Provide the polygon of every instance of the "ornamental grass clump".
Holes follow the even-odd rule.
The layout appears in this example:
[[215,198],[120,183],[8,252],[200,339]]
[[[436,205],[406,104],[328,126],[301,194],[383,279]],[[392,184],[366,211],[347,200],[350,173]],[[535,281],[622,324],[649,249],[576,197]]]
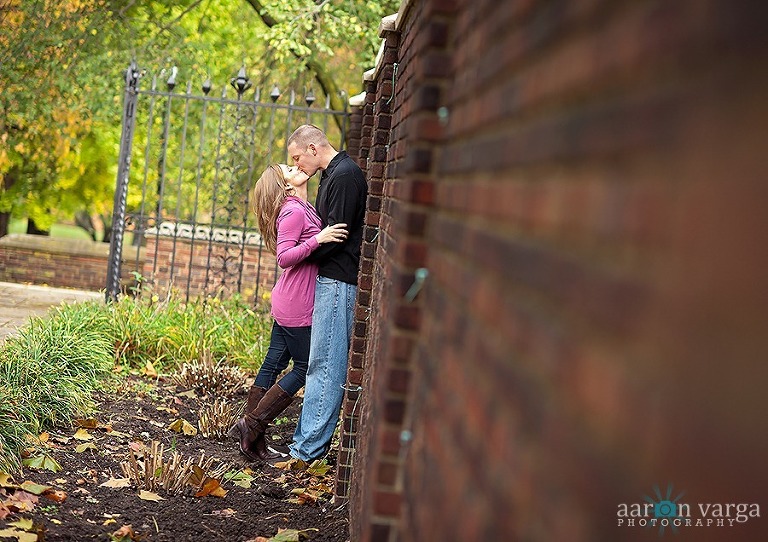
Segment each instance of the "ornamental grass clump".
[[208,350],[215,359],[225,358],[231,363],[256,371],[266,352],[271,331],[271,320],[269,316],[253,310],[238,295],[223,301],[216,298],[198,298],[185,302],[173,292],[163,298],[145,292],[135,298],[124,296],[117,302],[101,307],[108,315],[103,332],[110,336],[115,348],[117,364],[128,369],[140,369],[149,362],[160,371],[172,372],[190,360],[200,359]]
[[223,438],[231,427],[237,422],[242,415],[243,407],[242,403],[231,402],[224,398],[218,398],[212,403],[204,403],[200,405],[198,416],[198,426],[201,436],[208,438]]
[[196,389],[203,394],[231,396],[244,385],[245,375],[240,368],[226,364],[223,358],[215,362],[211,351],[203,351],[201,359],[183,364],[179,372],[173,376],[174,382],[184,387]]
[[191,487],[197,491],[201,490],[208,480],[214,480],[218,482],[228,469],[227,465],[220,463],[214,468],[215,458],[210,457],[206,458],[203,452],[197,461],[191,458],[184,458],[179,452],[174,451],[164,460],[164,445],[157,441],[152,441],[148,446],[137,452],[131,449],[126,460],[121,463],[121,468],[124,475],[135,488],[153,492],[161,489],[171,494],[180,494],[186,487]]
[[34,318],[14,336],[8,337],[0,347],[0,455],[0,470],[7,472],[19,472],[19,453],[29,439],[55,424],[69,423],[74,417],[86,415],[95,407],[90,395],[111,372],[113,361],[111,346],[108,340],[94,329],[94,315],[68,306],[61,306],[51,318]]

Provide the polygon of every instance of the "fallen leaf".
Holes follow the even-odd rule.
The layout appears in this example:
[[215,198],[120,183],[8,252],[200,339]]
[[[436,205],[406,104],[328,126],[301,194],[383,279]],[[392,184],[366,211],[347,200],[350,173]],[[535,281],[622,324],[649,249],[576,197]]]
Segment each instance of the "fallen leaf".
[[309,538],[309,532],[318,532],[320,529],[312,528],[302,530],[290,529],[278,529],[278,532],[275,536],[268,539],[268,542],[299,542],[300,539],[305,538]]
[[47,432],[42,432],[38,437],[39,441],[42,443],[44,443],[48,441],[50,437],[50,434]]
[[319,476],[323,476],[330,470],[331,466],[324,460],[318,460],[313,461],[307,469],[307,472],[313,475]]
[[75,452],[78,453],[82,453],[87,450],[89,449],[98,451],[98,448],[94,443],[90,442],[86,442],[79,445],[75,448]]
[[50,518],[49,520],[53,523],[59,525],[63,523],[59,520],[55,518]]
[[112,429],[108,429],[107,432],[108,435],[113,436],[120,438],[129,438],[132,436],[131,435]]
[[100,487],[121,488],[130,486],[130,478],[111,478],[100,485]]
[[164,411],[174,415],[178,415],[178,410],[176,409],[163,406],[158,406],[157,409],[159,411]]
[[226,508],[228,509],[218,510],[212,511],[211,514],[213,515],[225,517],[231,517],[235,516],[237,512],[230,508]]
[[101,524],[104,525],[104,526],[116,523],[116,520],[111,518],[106,520]]
[[8,525],[15,527],[22,530],[28,531],[33,528],[33,522],[31,518],[21,518],[12,522],[8,522]]
[[38,535],[35,533],[31,533],[11,528],[8,528],[0,530],[0,538],[15,538],[19,542],[38,542]]
[[178,433],[182,433],[182,432],[186,435],[193,436],[197,434],[198,430],[188,422],[182,419],[177,419],[168,425],[167,429]]
[[88,441],[93,439],[93,437],[86,429],[82,428],[81,428],[77,430],[73,436],[74,439],[84,441]]
[[131,525],[129,523],[128,525],[124,525],[119,529],[115,531],[111,535],[115,541],[119,542],[123,542],[126,540],[137,540],[138,538],[133,530]]
[[142,442],[138,441],[133,442],[129,443],[129,449],[137,453],[143,452],[147,449],[146,445]]
[[38,501],[38,497],[32,494],[22,490],[16,490],[14,494],[4,501],[4,505],[8,507],[12,511],[21,512],[33,510]]
[[202,486],[205,476],[205,472],[202,468],[197,465],[191,465],[193,471],[189,479],[188,484],[194,487],[198,487]]
[[53,481],[58,484],[65,484],[67,483],[67,479],[61,478],[57,478],[57,479]]
[[94,418],[88,418],[86,419],[75,419],[73,424],[78,427],[90,429],[94,429],[99,426],[99,422]]
[[309,464],[304,461],[297,458],[292,458],[288,460],[283,462],[278,462],[274,464],[275,467],[280,469],[293,471],[302,470],[306,469]]
[[209,495],[224,497],[228,491],[222,489],[219,480],[210,478],[203,484],[203,486],[195,495],[195,497],[203,497]]
[[192,390],[187,390],[189,391],[178,393],[177,395],[181,397],[185,397],[194,399],[197,398],[197,394]]
[[4,519],[13,512],[10,509],[6,507],[4,503],[0,502],[0,520]]
[[26,491],[34,495],[40,495],[46,491],[52,489],[51,486],[41,485],[30,481],[26,481],[21,484],[21,488]]
[[159,375],[158,374],[155,368],[151,362],[147,361],[145,366],[141,371],[142,374],[151,378],[155,378]]
[[138,495],[142,500],[145,500],[157,502],[165,499],[161,497],[155,493],[145,490],[141,490]]
[[63,491],[59,490],[53,490],[53,489],[43,493],[42,496],[47,499],[51,500],[58,503],[64,502],[67,498],[67,493]]
[[11,488],[18,488],[19,486],[13,482],[13,478],[8,474],[0,471],[0,487]]
[[43,454],[43,455],[27,458],[22,460],[22,464],[29,467],[44,470],[49,470],[53,472],[58,472],[62,470],[62,467],[54,459],[47,455]]

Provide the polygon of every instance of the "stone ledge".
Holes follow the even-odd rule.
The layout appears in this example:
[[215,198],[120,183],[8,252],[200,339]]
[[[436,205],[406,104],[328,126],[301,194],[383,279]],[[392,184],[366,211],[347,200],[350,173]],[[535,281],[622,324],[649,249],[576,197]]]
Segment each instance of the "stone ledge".
[[0,239],[0,249],[11,248],[24,249],[34,251],[41,251],[54,254],[64,254],[72,256],[83,256],[90,257],[107,258],[109,254],[109,244],[105,243],[82,239],[55,238],[46,236],[23,234],[11,234]]

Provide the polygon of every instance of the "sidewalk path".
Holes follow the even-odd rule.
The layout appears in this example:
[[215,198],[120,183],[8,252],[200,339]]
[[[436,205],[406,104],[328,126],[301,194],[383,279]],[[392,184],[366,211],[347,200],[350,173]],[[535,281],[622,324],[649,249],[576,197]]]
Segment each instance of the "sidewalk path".
[[48,310],[64,301],[69,303],[93,299],[104,299],[104,294],[99,292],[65,289],[40,286],[0,282],[0,341],[27,323],[31,316],[41,316],[46,314]]

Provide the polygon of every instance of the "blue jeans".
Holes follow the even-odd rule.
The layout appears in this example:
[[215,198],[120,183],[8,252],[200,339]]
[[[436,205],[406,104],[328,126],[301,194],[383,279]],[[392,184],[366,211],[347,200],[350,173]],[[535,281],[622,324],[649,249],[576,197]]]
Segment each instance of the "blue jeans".
[[357,286],[318,275],[316,286],[312,325],[309,367],[306,377],[304,400],[301,415],[290,448],[291,456],[307,461],[318,459],[327,453],[337,423],[346,381],[348,355],[354,319],[354,308]]
[[283,327],[274,321],[271,336],[270,343],[267,353],[253,385],[267,389],[274,385],[277,378],[282,371],[287,368],[290,359],[293,359],[293,369],[280,380],[279,385],[288,395],[293,395],[304,385],[307,372],[310,348],[311,327]]

